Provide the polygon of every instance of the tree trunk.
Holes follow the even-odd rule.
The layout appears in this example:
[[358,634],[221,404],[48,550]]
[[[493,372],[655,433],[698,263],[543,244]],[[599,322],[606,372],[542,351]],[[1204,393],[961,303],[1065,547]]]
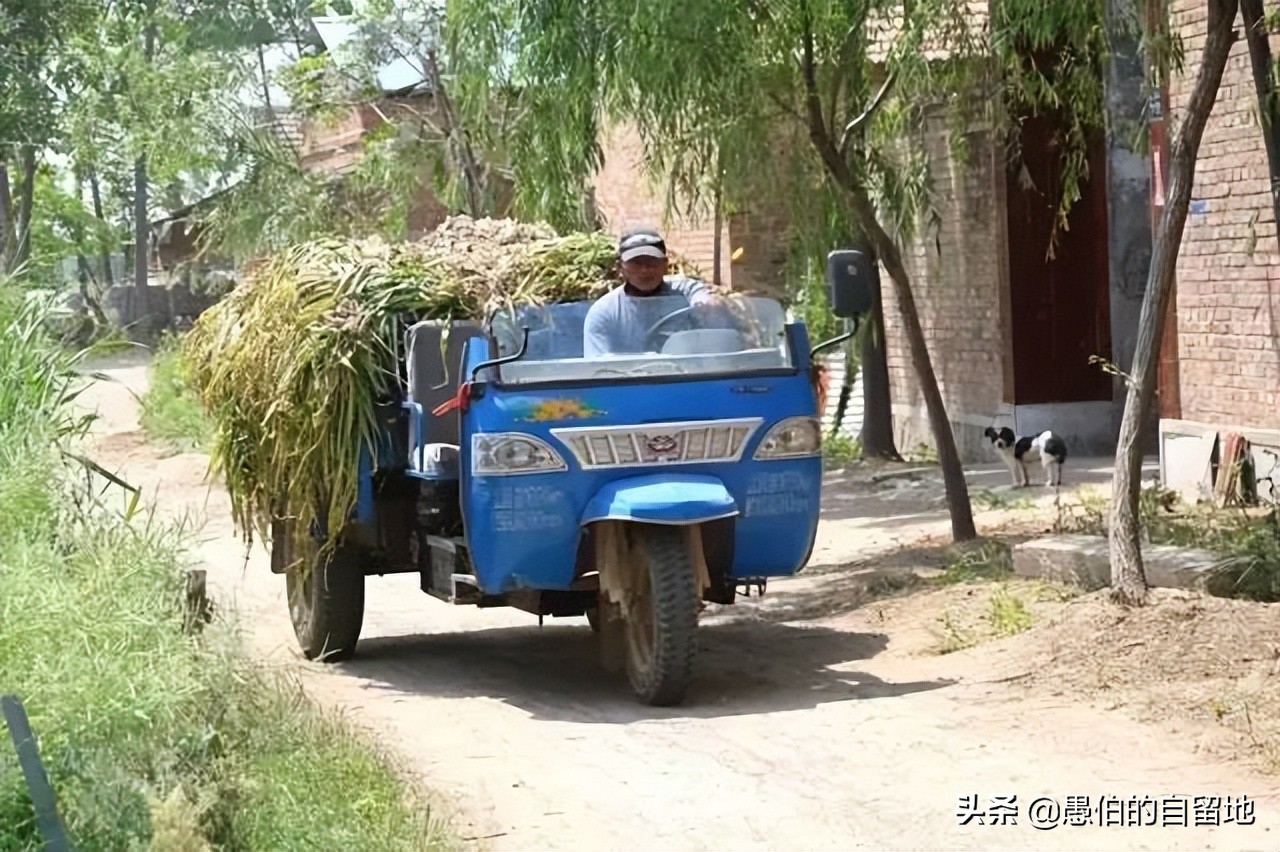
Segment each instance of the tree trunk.
[[14,231],[12,217],[12,202],[9,176],[7,164],[0,159],[0,273],[8,272],[10,268],[10,259],[14,243]]
[[[148,292],[147,288],[149,257],[148,179],[147,156],[145,151],[136,158],[134,173],[135,192],[134,197],[134,233],[135,241],[134,264],[135,308],[131,320],[140,324],[145,333],[149,324]],[[145,35],[145,56],[148,63],[152,61],[156,34],[154,25],[147,27]]]
[[825,123],[816,78],[817,72],[811,20],[805,7],[800,64],[806,92],[805,102],[809,137],[829,173],[844,192],[843,199],[848,206],[852,225],[868,239],[891,278],[909,347],[911,361],[925,399],[929,422],[937,447],[951,521],[953,540],[959,542],[974,539],[977,535],[965,479],[954,437],[929,356],[909,277],[897,246],[881,225],[869,197]]
[[854,206],[869,234],[880,258],[891,278],[909,348],[911,360],[925,400],[929,422],[936,444],[951,521],[953,540],[960,543],[977,537],[968,491],[954,436],[928,352],[909,277],[897,246],[884,230],[876,218],[870,201],[862,191],[851,192]]
[[94,279],[92,268],[84,254],[77,254],[77,260],[80,271],[79,282],[79,291],[87,309],[92,313],[98,326],[102,328],[109,326],[109,321],[98,300],[91,291],[90,284]]
[[[99,181],[95,169],[89,172],[89,182],[94,212],[95,217],[101,222],[105,222]],[[102,266],[102,279],[107,288],[114,286],[113,271],[111,267],[110,252],[106,251],[100,254],[100,262]]]
[[1264,141],[1268,157],[1274,216],[1278,240],[1280,240],[1280,99],[1277,95],[1272,69],[1273,65],[1262,0],[1238,0],[1248,45],[1258,103]]
[[148,195],[147,176],[147,159],[145,154],[138,157],[135,163],[134,178],[135,187],[134,210],[135,249],[134,256],[135,315],[131,317],[131,321],[139,321],[148,316],[147,303],[147,291],[149,248]]
[[860,436],[863,457],[895,461],[903,461],[896,446],[892,423],[891,394],[888,370],[883,308],[879,286],[874,295],[874,305],[861,340],[861,365],[863,385],[863,421]]
[[468,214],[476,219],[487,214],[485,200],[486,190],[484,173],[466,132],[459,120],[445,86],[435,51],[428,51],[425,58],[424,67],[427,72],[432,90],[432,96],[441,117],[447,145],[453,150],[455,162],[462,175],[466,191]]
[[268,123],[274,123],[275,116],[270,96],[270,92],[267,68],[265,64],[265,58],[262,44],[258,44],[256,47],[259,69],[262,76],[262,92],[264,100],[264,104],[267,115]]
[[1203,132],[1214,104],[1229,53],[1236,36],[1234,25],[1238,0],[1208,0],[1208,34],[1187,109],[1173,145],[1168,198],[1156,237],[1139,323],[1136,350],[1119,435],[1112,489],[1109,537],[1113,600],[1128,605],[1140,605],[1146,601],[1147,584],[1142,560],[1138,512],[1142,449],[1140,441],[1141,426],[1150,410],[1155,389],[1158,349],[1194,180],[1197,156]]
[[[831,435],[836,436],[839,432],[847,413],[847,409],[856,375],[857,362],[853,355],[853,341],[846,341],[843,346],[844,353],[843,376],[833,420]],[[843,323],[844,332],[848,332],[851,326],[850,320],[845,319]]]
[[33,146],[25,146],[21,152],[21,166],[23,171],[21,180],[16,217],[16,229],[12,268],[17,268],[27,261],[31,252],[30,233],[33,211],[37,152]]

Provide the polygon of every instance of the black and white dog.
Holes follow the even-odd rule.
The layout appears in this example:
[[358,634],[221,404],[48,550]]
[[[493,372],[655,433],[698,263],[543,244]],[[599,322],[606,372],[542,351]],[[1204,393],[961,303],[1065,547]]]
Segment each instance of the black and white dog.
[[1030,486],[1027,464],[1038,459],[1046,472],[1046,486],[1061,486],[1061,469],[1067,457],[1067,446],[1063,439],[1051,431],[1046,430],[1035,436],[1016,436],[1012,429],[1005,427],[998,430],[989,426],[984,433],[991,441],[1009,468],[1015,487]]

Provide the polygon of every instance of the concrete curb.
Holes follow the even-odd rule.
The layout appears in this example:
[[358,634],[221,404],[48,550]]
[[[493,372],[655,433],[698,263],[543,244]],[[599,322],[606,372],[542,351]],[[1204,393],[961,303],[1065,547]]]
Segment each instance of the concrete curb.
[[[1012,551],[1014,572],[1018,576],[1043,579],[1080,586],[1090,591],[1110,586],[1111,577],[1108,541],[1104,537],[1085,535],[1054,535],[1033,540],[1015,546]],[[1214,571],[1224,561],[1222,556],[1205,550],[1162,545],[1146,545],[1141,549],[1148,585],[1152,587],[1185,589],[1205,591]]]

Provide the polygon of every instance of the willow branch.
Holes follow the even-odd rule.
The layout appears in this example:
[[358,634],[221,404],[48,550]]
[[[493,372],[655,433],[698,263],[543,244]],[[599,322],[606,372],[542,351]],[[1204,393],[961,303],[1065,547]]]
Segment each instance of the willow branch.
[[811,17],[807,3],[802,3],[803,33],[802,40],[803,44],[800,68],[805,88],[805,100],[810,134],[816,143],[818,134],[829,142],[830,136],[826,122],[822,112],[821,102],[816,79],[814,43]]
[[861,29],[864,22],[860,20],[849,27],[841,41],[836,65],[833,69],[832,91],[831,91],[827,122],[828,126],[834,126],[836,120],[835,115],[837,109],[846,75],[845,70],[849,62],[849,53],[852,48],[855,38]]
[[845,127],[838,146],[838,151],[841,157],[845,157],[850,140],[854,132],[866,122],[874,112],[880,106],[887,95],[895,79],[894,74],[890,73],[868,107],[863,112],[848,123]]

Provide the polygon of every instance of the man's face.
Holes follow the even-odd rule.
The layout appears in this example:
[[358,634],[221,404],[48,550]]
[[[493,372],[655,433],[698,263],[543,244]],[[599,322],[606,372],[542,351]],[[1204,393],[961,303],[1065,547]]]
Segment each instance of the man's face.
[[648,293],[654,291],[661,285],[668,270],[668,259],[648,256],[639,256],[623,262],[621,266],[623,278],[632,286],[641,292]]

